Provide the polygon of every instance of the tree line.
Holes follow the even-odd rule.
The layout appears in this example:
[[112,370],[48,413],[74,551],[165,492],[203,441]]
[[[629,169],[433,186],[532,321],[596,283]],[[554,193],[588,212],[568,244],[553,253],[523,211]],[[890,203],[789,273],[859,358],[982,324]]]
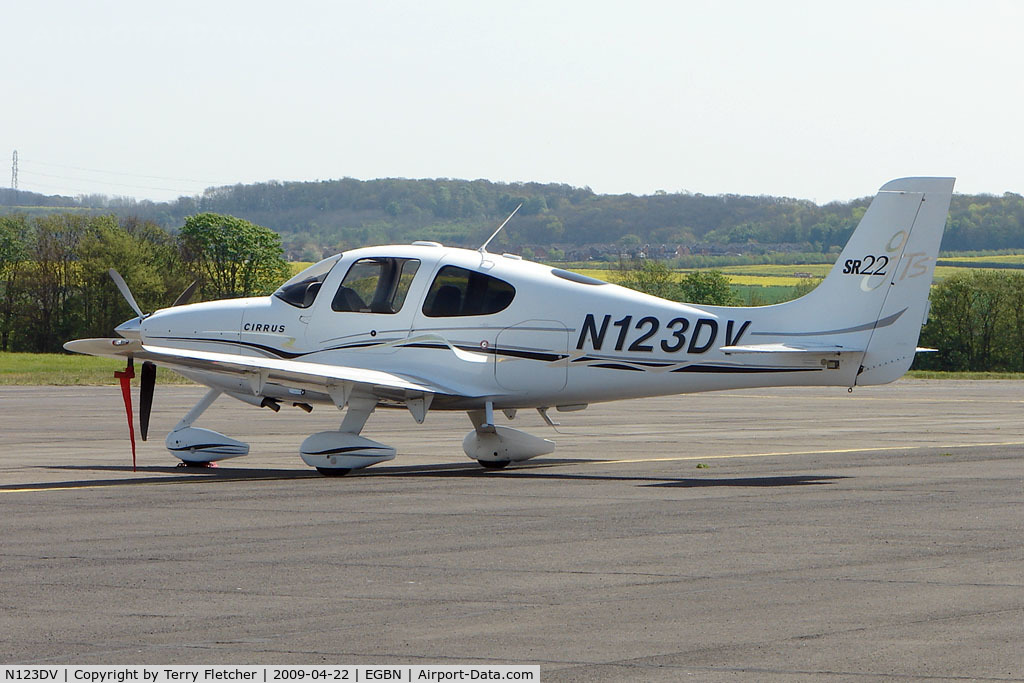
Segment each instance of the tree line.
[[[316,260],[326,254],[374,243],[401,243],[418,239],[435,240],[456,246],[477,247],[517,205],[523,204],[516,218],[499,237],[499,244],[520,251],[524,246],[555,245],[564,250],[592,244],[647,245],[684,245],[695,254],[794,252],[835,253],[845,243],[870,201],[870,197],[821,205],[810,201],[781,197],[656,192],[652,195],[604,195],[563,184],[499,183],[483,180],[427,179],[384,179],[365,181],[348,178],[317,182],[270,182],[212,188],[199,195],[162,203],[92,196],[74,199],[0,189],[0,211],[14,206],[98,208],[100,212],[134,216],[172,230],[193,214],[209,212],[234,215],[278,232],[290,260]],[[943,246],[946,251],[1024,249],[1024,197],[1014,192],[1001,195],[954,195]]]
[[953,274],[931,289],[929,319],[921,333],[921,346],[936,348],[937,352],[918,355],[913,368],[922,369],[963,371],[999,371],[1024,372],[1024,271],[1005,272],[978,270],[973,272]]
[[265,294],[280,284],[290,273],[278,236],[270,230],[238,218],[207,213],[188,217],[175,236],[152,222],[106,215],[63,213],[29,217],[20,214],[0,216],[0,351],[60,352],[63,343],[72,338],[112,336],[115,326],[135,315],[109,278],[108,268],[116,268],[127,281],[139,305],[147,312],[170,305],[193,280],[198,280],[201,298],[218,298]]
[[[199,298],[207,299],[268,294],[288,277],[290,270],[284,258],[280,237],[270,229],[236,217],[206,212],[187,217],[174,235],[152,222],[109,215],[61,213],[33,216],[19,214],[0,216],[0,351],[58,352],[67,339],[111,335],[115,326],[134,315],[110,279],[107,270],[113,266],[123,275],[143,310],[150,311],[169,305],[193,280],[199,280]],[[937,353],[920,355],[915,366],[923,369],[1024,372],[1024,271],[1003,272],[979,270],[951,276],[932,288],[930,318],[922,333],[921,344],[939,349]],[[665,298],[699,304],[735,305],[737,301],[724,275],[712,270],[678,275],[662,262],[647,260],[622,263],[618,278],[621,284]],[[792,294],[805,294],[811,283]]]

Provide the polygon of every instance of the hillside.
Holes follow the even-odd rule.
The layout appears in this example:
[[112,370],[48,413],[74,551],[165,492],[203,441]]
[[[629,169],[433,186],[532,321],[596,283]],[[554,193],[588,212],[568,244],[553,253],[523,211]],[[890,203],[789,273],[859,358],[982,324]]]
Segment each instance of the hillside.
[[[871,198],[818,205],[810,201],[778,197],[665,193],[645,196],[600,194],[563,184],[505,183],[443,179],[385,179],[365,181],[346,179],[316,182],[271,182],[208,189],[203,195],[162,203],[98,196],[71,198],[0,189],[0,212],[97,211],[150,220],[173,231],[182,225],[186,216],[205,211],[230,214],[271,228],[281,234],[289,259],[314,261],[323,254],[366,244],[430,239],[461,246],[478,246],[520,202],[523,207],[499,239],[499,247],[512,249],[557,247],[570,260],[613,259],[622,251],[666,258],[689,253],[704,254],[787,252],[833,252],[843,245]],[[1019,194],[954,196],[943,249],[961,251],[1024,249],[1024,199]]]

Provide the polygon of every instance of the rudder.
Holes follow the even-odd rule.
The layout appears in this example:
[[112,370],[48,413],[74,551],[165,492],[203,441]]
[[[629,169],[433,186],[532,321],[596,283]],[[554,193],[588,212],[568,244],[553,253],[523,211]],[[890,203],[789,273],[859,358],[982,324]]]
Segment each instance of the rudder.
[[913,361],[921,327],[925,321],[929,294],[942,236],[946,222],[954,183],[954,178],[906,178],[889,182],[880,190],[920,196],[919,207],[898,261],[886,281],[884,300],[870,337],[857,381],[858,385],[884,384],[896,380],[908,370]]

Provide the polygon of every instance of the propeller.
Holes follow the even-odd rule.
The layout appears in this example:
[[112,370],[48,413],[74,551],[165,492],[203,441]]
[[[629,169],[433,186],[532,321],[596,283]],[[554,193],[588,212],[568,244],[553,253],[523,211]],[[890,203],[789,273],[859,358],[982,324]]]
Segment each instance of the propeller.
[[145,316],[122,276],[116,270],[112,268],[107,271],[118,289],[131,308],[135,311],[140,318]]
[[199,280],[194,280],[175,300],[171,305],[171,307],[187,304],[194,293],[199,283]]
[[139,411],[140,435],[143,442],[147,440],[156,376],[156,365],[149,361],[144,361],[142,365],[140,376]]
[[[139,404],[139,430],[142,441],[147,441],[156,377],[156,365],[149,361],[144,361],[139,374],[140,381]],[[129,357],[124,371],[115,371],[115,377],[119,379],[126,411],[133,456],[133,471],[135,471],[136,455],[136,448],[132,415],[130,380],[135,377],[133,357]],[[147,317],[135,299],[124,279],[115,269],[111,268],[108,272],[111,278],[126,301],[140,319]],[[198,280],[191,283],[175,300],[171,307],[186,304],[194,293],[198,284]]]

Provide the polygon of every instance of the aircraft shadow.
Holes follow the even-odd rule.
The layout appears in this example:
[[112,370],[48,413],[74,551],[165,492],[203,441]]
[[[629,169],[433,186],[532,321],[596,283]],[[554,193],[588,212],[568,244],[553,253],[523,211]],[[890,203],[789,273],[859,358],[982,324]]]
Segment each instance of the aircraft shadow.
[[722,478],[673,478],[661,476],[590,474],[574,474],[551,471],[528,471],[518,469],[495,472],[484,472],[485,475],[507,478],[527,478],[561,480],[608,481],[635,482],[644,487],[659,488],[677,487],[684,488],[720,487],[783,487],[817,485],[823,485],[849,477],[843,476],[829,476],[807,475]]
[[685,479],[646,485],[652,487],[768,487],[808,486],[829,484],[834,481],[849,478],[845,476],[828,476],[795,475],[787,476],[744,477],[730,478],[698,479]]
[[[376,467],[341,478],[339,482],[366,477],[499,477],[505,479],[523,479],[633,482],[640,486],[656,488],[751,487],[786,487],[828,484],[849,477],[841,476],[804,475],[720,478],[647,476],[642,474],[624,475],[597,473],[571,473],[557,471],[558,466],[603,462],[598,459],[547,459],[527,463],[504,470],[487,470],[474,463],[450,463],[444,464]],[[16,490],[107,487],[152,484],[194,483],[208,481],[275,481],[324,478],[314,470],[221,467],[201,468],[184,468],[173,466],[141,466],[133,473],[131,466],[111,465],[65,465],[61,466],[41,466],[42,469],[75,472],[104,472],[134,474],[133,478],[79,479],[64,481],[1,485],[0,490]]]
[[[44,465],[37,468],[50,471],[121,473],[135,475],[130,478],[84,479],[0,485],[0,491],[9,490],[17,491],[107,487],[156,484],[191,483],[210,481],[276,481],[302,479],[325,479],[313,469],[302,469],[215,467],[141,466],[134,469],[129,465]],[[407,476],[415,474],[469,476],[489,473],[476,463],[459,463],[389,467],[380,467],[351,474],[341,479],[348,480],[358,477]]]
[[508,469],[496,470],[486,470],[475,464],[461,464],[380,468],[373,468],[359,474],[359,476],[419,476],[474,477],[485,476],[515,479],[535,479],[638,482],[640,486],[653,487],[774,487],[822,485],[849,477],[843,476],[803,475],[723,478],[677,478],[661,476],[569,473],[557,471],[557,466],[607,462],[601,459],[536,459]]

